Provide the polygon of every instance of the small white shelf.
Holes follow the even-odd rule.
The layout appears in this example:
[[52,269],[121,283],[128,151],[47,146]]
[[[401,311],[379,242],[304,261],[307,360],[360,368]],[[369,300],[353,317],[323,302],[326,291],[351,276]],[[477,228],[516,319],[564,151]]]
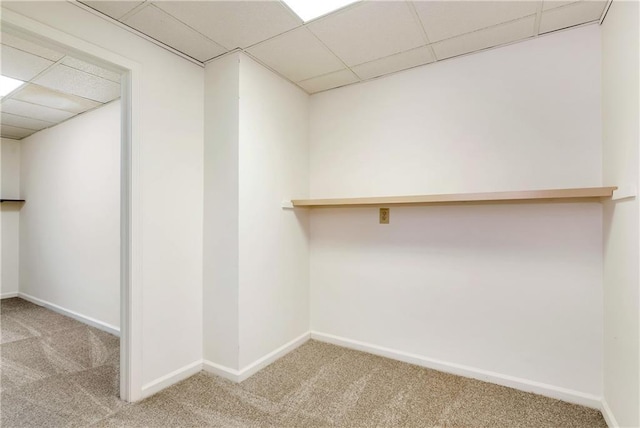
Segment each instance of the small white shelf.
[[335,207],[398,206],[433,205],[456,204],[485,204],[508,203],[539,202],[599,202],[605,199],[610,199],[617,187],[595,187],[589,188],[556,189],[477,193],[400,196],[369,197],[359,198],[321,199],[298,199],[290,201],[293,207],[308,208]]

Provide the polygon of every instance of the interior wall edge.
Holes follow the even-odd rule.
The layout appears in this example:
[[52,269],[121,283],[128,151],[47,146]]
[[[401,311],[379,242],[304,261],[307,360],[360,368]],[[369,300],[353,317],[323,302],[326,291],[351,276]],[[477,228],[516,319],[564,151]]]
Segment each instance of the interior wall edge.
[[311,330],[311,339],[400,361],[443,372],[504,386],[539,395],[600,410],[602,406],[602,398],[595,395],[508,375],[445,361],[433,359],[426,356],[418,355],[338,336]]

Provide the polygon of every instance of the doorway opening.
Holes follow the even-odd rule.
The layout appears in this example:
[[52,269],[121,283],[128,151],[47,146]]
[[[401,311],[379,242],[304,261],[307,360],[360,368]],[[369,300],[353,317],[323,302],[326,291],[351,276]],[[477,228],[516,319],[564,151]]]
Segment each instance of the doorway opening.
[[[22,336],[38,349],[50,372],[79,371],[89,366],[112,365],[116,371],[116,393],[124,402],[140,399],[141,385],[141,295],[139,291],[140,264],[138,192],[139,160],[137,138],[133,124],[137,109],[136,89],[139,64],[19,15],[8,12],[2,15],[3,76],[19,82],[2,97],[2,151],[10,154],[3,159],[3,176],[15,174],[2,182],[2,199],[16,199],[2,203],[2,272],[10,281],[3,281],[3,349]],[[49,371],[21,365],[17,350],[15,366],[24,370],[12,371],[16,382],[45,377]]]

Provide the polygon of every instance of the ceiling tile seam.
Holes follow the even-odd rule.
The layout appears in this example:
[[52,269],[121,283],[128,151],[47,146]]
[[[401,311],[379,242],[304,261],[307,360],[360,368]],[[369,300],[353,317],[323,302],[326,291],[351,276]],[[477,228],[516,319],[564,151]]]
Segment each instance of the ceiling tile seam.
[[[13,46],[0,42],[0,43],[2,46],[6,46],[12,49],[18,50],[24,53],[31,55],[36,56],[40,58],[44,59],[48,61],[52,61],[52,62],[54,61],[50,59],[37,54],[32,52],[26,51],[17,47]],[[61,53],[60,53],[61,55],[63,54]]]
[[31,128],[27,128],[20,126],[21,127],[17,126],[8,124],[2,124],[2,127],[10,126],[10,127],[27,130],[31,131],[35,132],[34,133],[47,128],[51,126],[49,125],[44,128],[35,129]]
[[566,4],[543,11],[543,14],[551,14],[555,12],[563,9],[572,8],[575,6],[580,6],[586,3],[596,3],[599,1],[597,0],[579,0]]
[[[360,76],[353,71],[350,66],[348,66],[344,60],[338,55],[329,48],[311,29],[307,28],[310,34],[318,40],[321,45],[325,47],[325,49],[333,55],[342,63],[344,67],[350,71],[360,80],[361,80]],[[329,73],[324,73],[324,74],[312,77],[306,79],[300,80],[300,82],[324,75],[331,74]],[[334,73],[341,70],[336,70],[332,72],[330,73]]]
[[[157,7],[151,1],[143,3],[148,5],[148,7],[153,7],[157,9],[161,12],[169,16],[173,19],[195,32],[207,40],[208,40],[228,52],[232,49],[230,49],[218,42],[217,42],[199,31],[180,19],[161,8]],[[122,19],[118,21],[123,24],[135,29],[136,28],[130,26],[124,22],[123,23],[124,18],[120,18]],[[127,19],[134,16],[136,14],[131,14]],[[161,43],[164,43],[156,39],[155,39],[153,39]],[[185,55],[191,56],[181,51],[180,51]],[[143,9],[141,7],[140,11]]]
[[[31,84],[45,87],[50,90],[67,95],[72,95],[72,96],[95,102],[102,103],[102,101],[89,98],[67,92],[60,91],[60,90],[47,87],[43,85],[38,84],[35,80],[49,73],[57,66],[62,66],[70,68],[80,73],[84,73],[109,82],[116,83],[110,80],[79,69],[62,64],[65,58],[74,58],[66,54],[65,56],[51,65],[27,82]],[[14,95],[13,91],[7,98]],[[16,91],[23,88],[21,87],[17,88]]]
[[[523,21],[530,18],[535,16],[535,14],[531,14],[521,17],[507,21],[506,21],[486,27],[461,34],[437,41],[432,43],[431,45],[435,45],[440,43],[458,38],[480,32],[486,30],[491,29],[519,21]],[[520,39],[523,40],[525,39]]]
[[[303,27],[306,28],[315,36],[315,33],[308,27],[312,24],[336,15],[345,11],[358,7],[363,4],[363,0],[359,0],[335,11],[330,12],[326,14],[306,22],[302,20],[302,23],[296,27],[289,29],[265,39],[243,48],[238,47],[237,49],[242,49],[244,50],[252,48],[260,44],[271,40]],[[294,13],[295,17],[301,20],[301,18]]]
[[[88,113],[97,109],[105,106],[120,99],[120,97],[105,103],[101,103],[97,106],[79,113],[77,113],[70,117],[59,122],[54,123],[50,126],[37,130],[26,136],[18,139],[21,140],[29,136],[34,134],[59,125],[86,113]],[[52,108],[51,106],[47,108]],[[26,129],[25,127],[21,129]],[[33,103],[28,103],[31,104]],[[58,110],[60,109],[55,109]]]
[[[33,117],[25,116],[17,114],[4,111],[1,111],[2,114],[6,114],[22,118],[27,119],[34,120],[47,123],[53,125],[57,124],[56,123],[41,119],[38,119]],[[22,100],[17,100],[20,101]]]
[[420,18],[418,14],[413,1],[406,0],[412,13],[417,21],[422,31],[425,41],[425,45],[429,50],[434,60],[434,62],[439,61],[437,57],[425,29],[424,24]]
[[265,43],[274,39],[278,37],[282,36],[299,29],[302,28],[306,28],[306,25],[303,24],[296,27],[289,29],[277,34],[260,41],[246,47],[245,48],[237,47],[235,49],[247,50],[257,46],[263,43]]
[[20,130],[28,131],[32,131],[37,132],[37,130],[32,130],[34,129],[27,128],[11,125],[3,125],[5,126],[9,126],[13,128],[16,128]]
[[308,92],[297,83],[282,74],[270,66],[251,54],[251,53],[239,48],[232,51],[228,52],[227,53],[215,58],[214,60],[219,58],[225,55],[237,52],[241,52],[243,53],[261,65],[280,77],[299,88],[309,95],[312,95]]
[[[188,54],[170,46],[159,40],[153,37],[143,33],[145,37],[144,38],[153,43],[161,47],[166,48],[170,48],[166,50],[172,51],[172,53],[176,53],[180,56],[192,62],[198,61],[198,65],[200,65],[204,67],[204,63]],[[124,23],[119,23],[122,25],[133,31],[140,31]]]
[[[61,65],[71,68],[75,70],[83,72],[99,78],[102,79],[107,80],[111,82],[119,84],[121,83],[121,79],[117,81],[110,79],[111,78],[101,76],[90,71],[83,70],[67,64],[62,63]],[[105,68],[103,68],[95,64],[85,61],[78,59],[80,58],[73,57],[69,55],[65,55],[65,59],[66,57],[77,60],[96,67],[106,71],[112,71]],[[121,77],[121,71],[119,75]]]
[[144,9],[149,5],[151,4],[149,0],[144,0],[142,3],[136,6],[124,14],[124,15],[117,19],[118,21],[122,22],[138,13],[140,11]]
[[543,1],[540,1],[537,7],[536,14],[536,16],[534,26],[534,36],[538,36],[539,32],[542,14],[543,8]]
[[54,67],[62,62],[67,56],[66,55],[54,62],[27,81],[23,81],[24,83],[3,97],[2,98],[2,102],[10,99],[21,90],[29,84],[36,84],[32,82],[41,76],[45,74]]
[[[19,101],[20,103],[24,103],[39,107],[43,107],[49,109],[55,110],[61,112],[73,114],[76,114],[72,112],[67,110],[63,110],[55,107],[52,107],[41,104],[37,104],[32,102],[16,99],[9,98],[7,97],[3,97],[2,102],[3,103],[10,100],[15,101]],[[43,120],[42,119],[38,119],[34,117],[34,118],[31,119]],[[15,113],[11,113],[9,114],[13,114]]]
[[119,21],[85,4],[78,1],[66,0],[70,3],[81,9],[82,9],[98,17],[151,43],[194,64],[204,68],[204,62],[197,60],[166,44],[158,41],[135,29],[126,25]]
[[[341,69],[343,70],[338,70],[330,72],[325,73],[315,76],[302,80],[297,83],[300,83],[307,82],[307,81],[324,77],[328,76],[332,74],[338,73],[347,70],[345,69]],[[356,75],[359,79],[358,81],[362,81],[364,79],[360,79],[358,75],[351,70],[349,68],[349,72],[350,71]],[[354,82],[350,84],[357,83],[355,82]]]
[[[364,63],[359,63],[353,66],[353,67],[357,67],[375,62],[386,59],[401,55],[409,52],[427,47],[429,47],[432,45],[423,45],[416,47],[412,48],[398,52],[379,58],[363,62]],[[434,60],[429,62],[417,65],[417,66],[424,65],[431,63],[436,62],[435,57],[434,55]],[[415,67],[414,65],[410,68]],[[376,76],[379,77],[381,76]]]

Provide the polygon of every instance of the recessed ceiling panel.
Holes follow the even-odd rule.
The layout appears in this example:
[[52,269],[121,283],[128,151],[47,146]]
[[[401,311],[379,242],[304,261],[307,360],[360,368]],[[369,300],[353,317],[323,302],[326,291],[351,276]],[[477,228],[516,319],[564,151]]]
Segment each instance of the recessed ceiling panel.
[[6,45],[1,45],[1,51],[0,74],[6,76],[24,81],[30,80],[53,64],[53,61],[22,51]]
[[6,32],[2,32],[0,40],[3,45],[9,46],[14,48],[55,62],[62,58],[64,54],[48,48],[39,45]]
[[160,41],[200,61],[205,61],[227,52],[227,50],[181,22],[172,16],[152,5],[149,5],[122,22]]
[[429,39],[431,43],[510,21],[530,15],[536,14],[539,1],[418,1],[414,4]]
[[436,55],[437,59],[442,59],[456,56],[524,39],[533,35],[534,29],[535,17],[533,16],[500,25],[439,42],[432,45]]
[[1,126],[10,126],[33,130],[35,131],[43,129],[49,127],[53,125],[53,123],[39,120],[31,118],[19,116],[4,112],[1,112]]
[[340,71],[309,79],[298,83],[304,90],[310,94],[346,85],[360,81],[355,74],[347,69],[345,69]]
[[57,65],[45,74],[34,80],[35,83],[58,91],[105,103],[117,98],[120,96],[120,85],[112,81],[63,65]]
[[362,79],[368,79],[429,63],[435,60],[430,47],[420,47],[415,49],[376,60],[353,67],[352,70]]
[[606,1],[579,1],[566,6],[556,8],[543,12],[540,23],[540,34],[598,20],[601,16],[606,5]]
[[68,94],[61,93],[51,89],[34,84],[29,84],[11,97],[18,100],[66,111],[77,114],[98,107],[101,103],[91,100]]
[[337,55],[349,66],[360,64],[414,48],[425,44],[425,40],[420,24],[406,2],[395,1],[387,2],[378,2],[374,1],[363,3],[328,16],[312,23],[307,27],[315,34]]
[[76,114],[68,112],[25,102],[11,99],[7,99],[2,102],[0,109],[1,111],[25,117],[33,118],[49,122],[57,123],[70,118]]
[[118,20],[143,2],[141,1],[121,1],[114,0],[110,1],[80,1],[83,3],[117,20]]
[[345,68],[344,64],[332,53],[306,28],[299,28],[254,46],[246,51],[289,79],[296,82]]
[[108,70],[103,68],[72,57],[67,56],[61,63],[72,68],[83,71],[90,74],[110,80],[117,83],[120,83],[121,78],[120,74],[114,71]]
[[289,10],[279,1],[161,1],[153,3],[181,21],[229,50],[240,47],[245,48],[294,28],[302,24],[302,21]]
[[0,136],[3,138],[17,139],[21,139],[26,137],[38,131],[17,127],[2,124],[0,131]]

